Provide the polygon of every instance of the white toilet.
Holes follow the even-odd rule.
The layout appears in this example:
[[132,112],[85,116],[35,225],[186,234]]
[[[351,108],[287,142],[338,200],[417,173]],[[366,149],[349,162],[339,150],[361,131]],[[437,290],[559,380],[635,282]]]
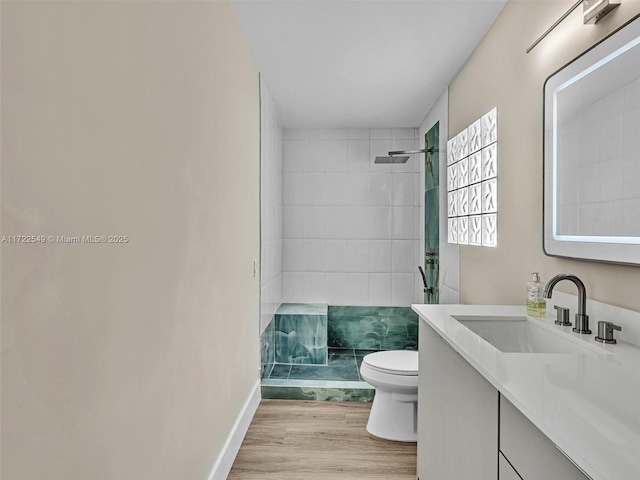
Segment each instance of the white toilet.
[[375,395],[366,429],[371,435],[385,439],[404,442],[417,442],[418,363],[418,351],[394,350],[377,352],[364,356],[360,371],[361,375],[364,380],[375,388]]

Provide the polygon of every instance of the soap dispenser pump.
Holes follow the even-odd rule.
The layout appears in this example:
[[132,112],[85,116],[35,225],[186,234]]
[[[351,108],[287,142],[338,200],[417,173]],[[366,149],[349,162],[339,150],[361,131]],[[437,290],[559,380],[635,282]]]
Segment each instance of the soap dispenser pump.
[[546,312],[546,301],[544,297],[544,286],[540,281],[540,277],[538,272],[533,272],[531,281],[527,283],[527,289],[526,308],[528,316],[543,317]]

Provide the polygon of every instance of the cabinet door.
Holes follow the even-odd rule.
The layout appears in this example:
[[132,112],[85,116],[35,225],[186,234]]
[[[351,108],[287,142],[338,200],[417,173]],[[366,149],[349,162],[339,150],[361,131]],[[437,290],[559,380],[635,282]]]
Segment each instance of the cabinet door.
[[566,458],[544,434],[505,398],[500,396],[500,449],[508,461],[524,480],[547,480],[551,479],[574,480],[588,480],[589,477],[585,476],[570,460]]
[[499,454],[499,480],[522,480],[521,478],[504,457],[502,454]]
[[427,324],[421,320],[419,334],[420,344],[419,348],[418,453],[418,473],[421,480],[461,480],[465,479],[484,480],[496,480],[498,472],[498,392],[463,358]]

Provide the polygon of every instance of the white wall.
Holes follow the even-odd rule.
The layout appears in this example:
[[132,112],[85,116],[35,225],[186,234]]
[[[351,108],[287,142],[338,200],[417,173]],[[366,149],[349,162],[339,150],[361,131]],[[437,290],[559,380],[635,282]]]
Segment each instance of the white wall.
[[[466,303],[501,304],[523,304],[526,284],[532,271],[539,271],[544,281],[561,272],[575,273],[585,282],[589,298],[633,310],[640,310],[638,291],[640,267],[597,263],[544,256],[542,246],[543,116],[543,86],[546,78],[609,33],[640,13],[640,0],[625,0],[620,6],[596,25],[584,25],[581,18],[582,11],[579,7],[529,53],[524,53],[528,46],[558,18],[574,2],[508,2],[465,66],[451,83],[449,89],[449,137],[455,135],[481,115],[497,105],[499,134],[498,157],[499,194],[498,198],[499,224],[497,249],[460,245],[460,266],[461,300]],[[575,294],[575,286],[559,284],[557,288]]]
[[252,265],[259,255],[259,76],[230,4],[222,2],[51,2],[2,2],[2,133],[2,235],[127,235],[128,243],[72,244],[54,243],[2,244],[1,294],[2,368],[1,478],[8,480],[148,480],[205,479],[222,451],[240,413],[259,382],[259,284]]
[[260,84],[261,118],[261,142],[260,149],[261,164],[260,171],[261,181],[261,262],[260,333],[262,333],[272,319],[281,302],[282,293],[282,173],[283,129],[274,103],[262,76]]
[[[447,243],[447,191],[446,187],[447,171],[447,160],[448,118],[448,90],[445,89],[423,121],[419,128],[419,141],[420,148],[425,148],[425,134],[439,121],[439,144],[440,156],[439,183],[440,187],[439,194],[440,198],[439,211],[440,224],[439,247],[440,256],[439,279],[439,303],[459,303],[459,266],[458,245]],[[424,202],[420,204],[420,241],[418,255],[424,254]],[[425,173],[424,161],[420,165],[420,173],[421,191],[424,191]]]
[[418,155],[413,155],[405,165],[375,165],[375,155],[386,155],[391,150],[416,149],[417,128],[363,129],[284,129],[283,158],[283,302],[318,302],[341,305],[407,306],[416,301],[417,256],[420,193]]

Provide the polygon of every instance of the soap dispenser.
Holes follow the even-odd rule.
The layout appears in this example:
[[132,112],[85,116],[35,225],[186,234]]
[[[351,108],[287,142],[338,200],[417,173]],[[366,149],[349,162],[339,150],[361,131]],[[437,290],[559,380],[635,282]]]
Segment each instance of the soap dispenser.
[[546,312],[546,301],[544,297],[544,286],[540,281],[539,273],[535,272],[532,275],[532,280],[527,283],[527,291],[526,308],[528,316],[543,317]]

